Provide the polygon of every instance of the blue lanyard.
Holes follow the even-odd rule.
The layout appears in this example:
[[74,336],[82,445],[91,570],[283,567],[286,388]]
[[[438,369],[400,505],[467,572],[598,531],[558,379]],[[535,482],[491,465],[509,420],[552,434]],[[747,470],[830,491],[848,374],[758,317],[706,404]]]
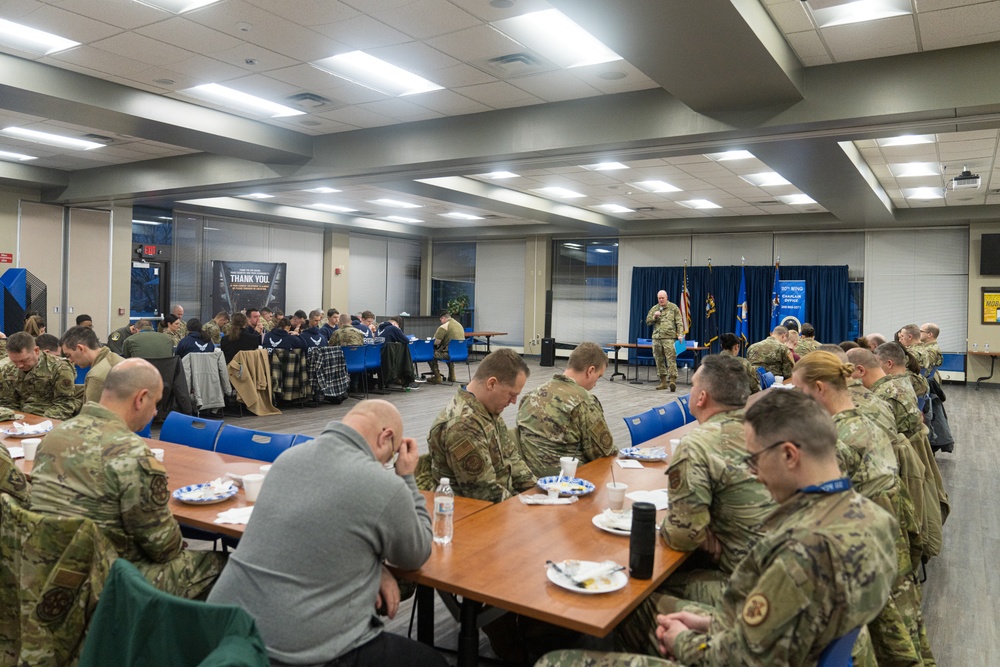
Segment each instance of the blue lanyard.
[[799,490],[804,493],[834,493],[849,490],[852,486],[849,478],[841,478],[826,482],[820,485],[812,485]]

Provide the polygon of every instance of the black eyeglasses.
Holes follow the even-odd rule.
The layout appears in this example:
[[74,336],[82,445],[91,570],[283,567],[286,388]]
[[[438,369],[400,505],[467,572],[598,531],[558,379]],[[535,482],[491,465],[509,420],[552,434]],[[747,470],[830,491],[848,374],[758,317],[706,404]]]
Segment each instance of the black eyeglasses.
[[748,468],[752,473],[756,473],[758,469],[757,464],[760,456],[764,453],[782,444],[789,443],[793,445],[797,448],[801,448],[799,444],[788,440],[781,440],[770,445],[752,454],[749,454],[743,459]]

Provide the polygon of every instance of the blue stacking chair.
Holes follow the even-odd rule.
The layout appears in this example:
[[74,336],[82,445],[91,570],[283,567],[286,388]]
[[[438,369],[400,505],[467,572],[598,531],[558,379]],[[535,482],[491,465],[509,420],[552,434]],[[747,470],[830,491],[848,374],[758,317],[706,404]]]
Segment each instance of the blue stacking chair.
[[860,627],[851,631],[830,643],[823,651],[820,656],[817,663],[817,667],[852,667],[853,663],[851,654],[855,643],[860,631]]
[[467,368],[469,379],[471,383],[471,368],[469,364],[469,348],[472,343],[472,338],[464,341],[453,340],[449,342],[448,348],[449,356],[449,362],[454,363],[465,362]]
[[220,432],[215,451],[219,453],[230,454],[268,462],[273,462],[279,455],[290,447],[295,437],[295,434],[278,434],[259,431],[229,425],[225,425]]
[[773,373],[768,372],[762,367],[758,367],[757,370],[758,376],[760,381],[761,389],[766,389],[773,385],[775,380]]
[[216,439],[223,426],[223,420],[210,420],[174,412],[170,412],[163,424],[158,439],[165,441],[211,451],[215,448]]
[[362,346],[342,346],[341,348],[344,355],[346,368],[350,376],[359,373],[363,376],[363,389],[365,398],[368,398],[367,376],[365,358],[365,348]]
[[302,444],[310,441],[314,439],[314,437],[301,434],[296,434],[292,442],[291,446]]
[[632,446],[636,446],[653,438],[664,433],[659,416],[654,408],[645,412],[623,418],[630,432]]
[[422,362],[427,363],[434,361],[434,350],[433,341],[421,340],[414,340],[409,343],[410,356],[414,366],[414,374],[419,377],[420,375],[417,364]]
[[676,400],[683,412],[685,423],[689,423],[695,420],[694,416],[691,414],[689,404],[690,398],[690,394],[686,394],[682,396],[678,396]]
[[[643,365],[647,366],[647,382],[649,379],[649,366],[655,366],[655,361],[652,350],[651,348],[636,348],[636,366]],[[650,338],[637,338],[636,343],[639,345],[652,345],[654,341]],[[636,380],[638,380],[638,367],[636,370]]]
[[75,385],[81,385],[85,383],[85,379],[90,369],[89,367],[77,367],[76,372]]
[[659,407],[653,408],[660,422],[663,434],[681,427],[688,421],[684,409],[679,402],[675,400]]
[[[384,343],[377,343],[364,346],[365,358],[366,381],[372,372],[378,373],[381,382],[382,377],[382,366],[381,355]],[[388,393],[384,389],[381,393]]]

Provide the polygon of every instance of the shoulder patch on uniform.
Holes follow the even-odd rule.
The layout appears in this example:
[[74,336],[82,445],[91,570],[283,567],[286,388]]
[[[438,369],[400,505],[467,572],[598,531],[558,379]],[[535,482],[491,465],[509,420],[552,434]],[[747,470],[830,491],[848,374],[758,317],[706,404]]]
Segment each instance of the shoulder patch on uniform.
[[760,593],[754,593],[748,597],[743,607],[742,616],[745,623],[749,626],[753,627],[761,625],[767,618],[770,608],[769,602],[766,596]]
[[680,470],[675,468],[668,471],[668,486],[670,491],[677,491],[681,488],[683,481],[682,475]]
[[464,471],[471,476],[478,476],[482,471],[484,467],[484,463],[482,458],[478,453],[474,453],[465,457],[461,460],[461,464]]
[[116,331],[111,334],[110,339],[116,341],[118,341],[121,337],[121,336],[120,332]]
[[56,587],[47,591],[42,597],[36,609],[36,614],[38,618],[42,623],[49,624],[62,619],[67,613],[71,607],[74,601],[76,596],[74,591],[68,588],[62,587]]
[[150,483],[150,489],[151,499],[158,505],[166,505],[169,500],[170,495],[166,478],[161,475],[155,475]]

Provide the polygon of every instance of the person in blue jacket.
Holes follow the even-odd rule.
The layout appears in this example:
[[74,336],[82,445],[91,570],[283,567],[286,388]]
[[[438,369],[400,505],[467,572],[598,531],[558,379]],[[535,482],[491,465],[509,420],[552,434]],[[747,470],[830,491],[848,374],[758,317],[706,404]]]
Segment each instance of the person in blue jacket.
[[202,323],[199,319],[193,318],[187,322],[187,328],[188,334],[180,340],[175,351],[175,355],[181,358],[192,352],[200,353],[205,352],[209,353],[214,352],[215,346],[211,339],[210,335],[203,331]]

